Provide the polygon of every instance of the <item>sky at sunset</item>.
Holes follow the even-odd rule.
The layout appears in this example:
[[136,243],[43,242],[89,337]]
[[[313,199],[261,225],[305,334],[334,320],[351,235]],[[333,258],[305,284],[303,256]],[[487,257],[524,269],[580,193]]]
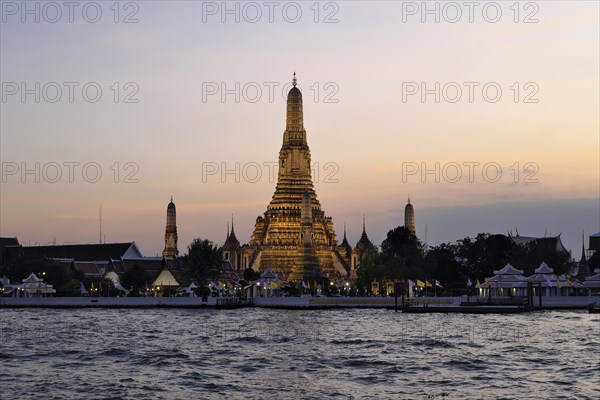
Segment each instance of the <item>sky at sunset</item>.
[[99,241],[99,208],[106,242],[135,241],[146,256],[162,253],[167,204],[172,193],[176,204],[180,254],[196,236],[222,244],[232,213],[238,240],[248,242],[256,217],[264,213],[277,183],[272,176],[285,128],[285,96],[295,70],[304,101],[304,123],[314,165],[313,179],[322,208],[333,220],[340,242],[345,221],[351,244],[359,239],[364,213],[369,237],[379,245],[389,230],[403,224],[403,211],[409,194],[415,209],[418,237],[430,244],[450,242],[483,232],[539,236],[562,234],[563,242],[577,260],[581,255],[581,235],[600,232],[600,205],[599,2],[591,1],[480,2],[470,15],[464,3],[427,2],[440,15],[422,14],[422,2],[273,2],[272,16],[264,3],[228,2],[225,11],[221,2],[167,1],[97,2],[98,10],[81,2],[74,10],[45,8],[43,2],[28,15],[19,2],[3,2],[0,36],[0,77],[2,82],[0,153],[2,165],[0,236],[18,237],[23,244],[88,243]]

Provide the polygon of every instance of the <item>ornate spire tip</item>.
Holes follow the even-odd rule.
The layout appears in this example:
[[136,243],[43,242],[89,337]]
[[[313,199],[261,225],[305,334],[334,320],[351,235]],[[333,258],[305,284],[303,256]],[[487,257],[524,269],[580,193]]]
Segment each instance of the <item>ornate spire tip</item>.
[[297,82],[295,70],[293,74],[293,79],[292,83],[294,87],[297,85]]

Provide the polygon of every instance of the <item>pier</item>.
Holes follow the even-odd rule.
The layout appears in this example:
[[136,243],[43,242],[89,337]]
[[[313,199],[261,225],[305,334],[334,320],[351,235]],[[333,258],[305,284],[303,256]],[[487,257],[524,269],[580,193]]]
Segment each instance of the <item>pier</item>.
[[441,312],[445,313],[458,312],[466,313],[473,312],[488,313],[492,312],[505,313],[520,312],[535,309],[563,309],[568,310],[587,309],[590,303],[600,303],[600,296],[544,297],[541,306],[535,300],[532,307],[517,302],[519,299],[496,299],[494,303],[479,302],[466,296],[454,297],[426,297],[412,298],[404,304],[397,304],[394,297],[315,297],[311,296],[293,297],[277,297],[256,297],[248,299],[241,299],[237,297],[66,297],[0,297],[0,308],[208,308],[227,308],[250,307],[289,309],[328,309],[351,308],[373,308],[396,309],[406,312],[419,312],[424,313]]

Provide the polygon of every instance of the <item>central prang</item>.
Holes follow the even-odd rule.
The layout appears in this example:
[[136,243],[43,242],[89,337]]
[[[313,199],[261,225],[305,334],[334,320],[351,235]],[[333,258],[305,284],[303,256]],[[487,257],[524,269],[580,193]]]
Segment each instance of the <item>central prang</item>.
[[270,268],[281,279],[293,282],[319,282],[324,278],[337,282],[348,278],[350,274],[350,258],[346,246],[338,246],[337,240],[331,217],[325,216],[315,192],[311,174],[311,158],[303,121],[302,92],[298,89],[295,74],[292,87],[288,94],[287,103],[286,128],[283,134],[283,142],[279,155],[279,166],[278,179],[274,195],[263,216],[258,216],[249,244],[233,246],[231,250],[233,264],[236,269],[252,268],[256,271],[263,272]]

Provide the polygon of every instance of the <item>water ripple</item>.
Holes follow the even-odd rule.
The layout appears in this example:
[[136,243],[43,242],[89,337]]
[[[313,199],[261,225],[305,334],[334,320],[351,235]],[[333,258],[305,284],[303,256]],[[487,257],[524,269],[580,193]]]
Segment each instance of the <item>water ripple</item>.
[[187,399],[191,398],[356,399],[546,399],[559,398],[598,399],[598,375],[600,370],[599,317],[580,312],[547,311],[521,315],[427,315],[394,313],[383,310],[278,310],[252,309],[225,310],[3,310],[0,322],[0,383],[2,398],[89,399]]

